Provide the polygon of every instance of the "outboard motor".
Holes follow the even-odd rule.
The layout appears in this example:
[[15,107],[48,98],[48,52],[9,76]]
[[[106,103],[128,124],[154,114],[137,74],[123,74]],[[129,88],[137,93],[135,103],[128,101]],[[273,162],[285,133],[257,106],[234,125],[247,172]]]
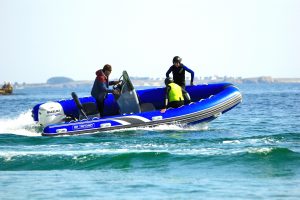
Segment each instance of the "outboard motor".
[[58,102],[47,102],[41,105],[40,106],[38,112],[38,124],[43,125],[41,126],[46,126],[50,124],[54,124],[62,122],[65,120],[66,116],[62,107]]

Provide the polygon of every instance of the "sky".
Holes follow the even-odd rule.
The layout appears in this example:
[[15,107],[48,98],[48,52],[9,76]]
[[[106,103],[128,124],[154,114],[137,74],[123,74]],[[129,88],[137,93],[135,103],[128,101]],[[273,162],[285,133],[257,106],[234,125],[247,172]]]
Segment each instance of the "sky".
[[172,64],[173,56],[182,56],[182,63],[194,71],[197,77],[213,76],[254,77],[263,76],[300,78],[300,0],[108,0],[0,0],[0,83],[4,81],[34,83],[42,83],[54,76],[65,76],[77,80],[93,80],[95,76],[95,71],[102,68],[105,64],[111,64],[113,69],[111,77],[118,78],[124,69],[130,76],[149,77],[165,77],[165,73]]

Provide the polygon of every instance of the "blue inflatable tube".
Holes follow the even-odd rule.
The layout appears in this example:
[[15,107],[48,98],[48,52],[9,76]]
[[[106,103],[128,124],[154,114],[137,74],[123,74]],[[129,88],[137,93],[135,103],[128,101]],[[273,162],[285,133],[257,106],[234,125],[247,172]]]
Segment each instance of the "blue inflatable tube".
[[[155,126],[163,124],[177,124],[184,125],[193,124],[211,121],[239,104],[242,100],[242,96],[238,88],[229,83],[219,83],[215,84],[210,84],[191,86],[187,86],[186,89],[190,95],[192,103],[175,109],[171,108],[164,113],[159,112],[164,107],[165,88],[155,88],[136,91],[141,105],[146,104],[153,104],[154,110],[137,113],[119,114],[119,109],[118,105],[115,101],[113,95],[109,94],[105,102],[104,116],[100,118],[87,119],[48,125],[44,129],[42,135],[47,136],[52,136],[68,134],[70,135],[74,134],[95,133],[112,130],[136,127],[140,127]],[[79,112],[73,99],[56,101],[62,106],[65,115],[79,117]],[[39,107],[43,104],[38,104],[33,108],[32,112],[34,120],[38,121],[38,115]],[[84,98],[79,98],[82,104],[90,102],[95,102],[94,98],[90,97],[82,97]]]

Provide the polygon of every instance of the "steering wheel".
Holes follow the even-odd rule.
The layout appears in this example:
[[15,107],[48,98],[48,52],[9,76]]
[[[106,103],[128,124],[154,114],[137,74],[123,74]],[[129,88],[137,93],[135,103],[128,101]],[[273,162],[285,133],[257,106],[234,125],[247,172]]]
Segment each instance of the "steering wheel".
[[119,89],[121,92],[122,85],[124,84],[123,75],[119,78],[119,83],[115,85],[113,85],[113,89],[116,90],[114,89]]
[[123,84],[123,80],[118,80],[121,82],[117,83],[119,84],[113,85],[113,89],[122,89],[120,88]]

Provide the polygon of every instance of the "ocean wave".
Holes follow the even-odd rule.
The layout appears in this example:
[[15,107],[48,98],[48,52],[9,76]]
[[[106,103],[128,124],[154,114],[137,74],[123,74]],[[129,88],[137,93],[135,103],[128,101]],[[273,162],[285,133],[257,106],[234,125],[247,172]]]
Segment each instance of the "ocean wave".
[[233,164],[250,165],[278,164],[291,163],[295,165],[300,164],[300,152],[295,152],[287,148],[273,148],[246,148],[242,150],[232,151],[225,151],[221,149],[214,148],[192,149],[166,150],[150,150],[114,149],[82,150],[62,151],[8,151],[0,153],[0,170],[42,170],[65,169],[89,169],[112,168],[134,168],[138,165],[145,167],[158,167],[164,165],[174,164],[179,165],[190,165],[192,166],[204,164],[209,162],[224,166]]

